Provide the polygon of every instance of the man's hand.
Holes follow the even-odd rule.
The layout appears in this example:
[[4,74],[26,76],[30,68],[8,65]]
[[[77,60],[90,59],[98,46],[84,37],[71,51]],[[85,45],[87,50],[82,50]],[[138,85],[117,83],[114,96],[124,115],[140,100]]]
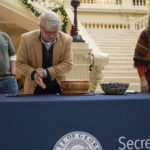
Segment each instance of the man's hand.
[[42,68],[37,68],[36,70],[37,76],[38,74],[41,78],[45,78],[46,74],[44,69]]
[[39,73],[35,73],[34,76],[34,80],[37,84],[39,86],[43,89],[47,88],[46,87],[46,86],[43,82],[42,78],[37,74]]
[[147,80],[145,76],[141,76],[143,77],[140,77],[141,85],[141,92],[148,92],[149,90],[149,85]]

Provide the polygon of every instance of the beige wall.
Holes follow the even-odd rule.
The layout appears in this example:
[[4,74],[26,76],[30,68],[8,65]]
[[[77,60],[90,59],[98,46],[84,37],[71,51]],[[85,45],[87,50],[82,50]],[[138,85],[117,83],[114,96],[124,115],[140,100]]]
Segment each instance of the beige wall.
[[20,27],[14,24],[8,23],[4,22],[6,23],[1,23],[0,21],[0,31],[6,32],[10,37],[15,48],[15,50],[16,52],[20,43],[20,41],[21,37],[20,39],[21,34],[27,32],[27,30]]
[[128,22],[130,18],[131,17],[135,17],[135,19],[138,19],[148,14],[146,13],[148,12],[142,13],[136,13],[130,12],[132,13],[127,13],[119,12],[121,13],[115,12],[90,12],[80,11],[78,12],[78,16],[79,20],[83,23],[90,22],[100,22],[98,23],[105,22],[114,22],[112,23],[119,22]]

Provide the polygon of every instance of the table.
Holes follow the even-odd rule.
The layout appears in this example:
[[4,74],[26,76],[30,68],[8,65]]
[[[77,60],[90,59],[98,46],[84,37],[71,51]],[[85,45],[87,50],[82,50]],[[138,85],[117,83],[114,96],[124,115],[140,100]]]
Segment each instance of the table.
[[[132,150],[140,149],[141,150],[150,149],[150,93],[141,94],[143,93],[132,94],[116,95],[95,94],[91,94],[83,96],[42,95],[35,96],[29,95],[23,95],[16,97],[7,97],[4,95],[0,95],[0,150],[53,150],[54,146],[59,140],[65,145],[63,138],[66,134],[75,133],[86,133],[92,136],[91,142],[95,138],[100,144],[100,148],[93,147],[89,150],[129,150],[134,149]],[[86,143],[90,143],[90,141],[84,139],[84,141],[80,139],[80,141],[76,139],[77,140],[72,141],[72,145],[65,150],[75,150],[76,145],[82,148]],[[59,148],[56,150],[64,150],[63,148]],[[81,148],[76,148],[78,150]]]

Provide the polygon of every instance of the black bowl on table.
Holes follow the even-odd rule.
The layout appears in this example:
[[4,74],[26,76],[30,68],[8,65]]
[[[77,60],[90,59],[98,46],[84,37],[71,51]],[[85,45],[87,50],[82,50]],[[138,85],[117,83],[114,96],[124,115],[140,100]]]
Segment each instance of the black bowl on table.
[[105,94],[114,95],[120,95],[124,94],[127,89],[128,89],[129,85],[129,83],[123,83],[116,82],[112,83],[101,83],[100,85],[102,89],[105,93]]

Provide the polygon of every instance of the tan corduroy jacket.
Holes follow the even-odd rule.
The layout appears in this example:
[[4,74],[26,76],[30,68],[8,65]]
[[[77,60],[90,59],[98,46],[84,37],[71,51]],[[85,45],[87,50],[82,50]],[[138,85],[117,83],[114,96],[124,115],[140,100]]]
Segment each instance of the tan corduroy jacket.
[[[40,30],[36,30],[23,34],[21,37],[21,41],[17,54],[16,66],[18,70],[19,71],[25,76],[24,91],[25,94],[33,94],[35,89],[37,85],[35,82],[36,81],[31,80],[31,73],[37,68],[41,68],[42,66],[42,45],[40,40],[39,39],[40,34]],[[68,35],[60,31],[59,32],[57,38],[57,40],[53,47],[53,55],[52,66],[48,68],[47,68],[53,81],[55,78],[60,85],[61,81],[65,80],[68,72],[72,69],[73,61],[73,55],[71,46],[72,42],[72,38]]]

